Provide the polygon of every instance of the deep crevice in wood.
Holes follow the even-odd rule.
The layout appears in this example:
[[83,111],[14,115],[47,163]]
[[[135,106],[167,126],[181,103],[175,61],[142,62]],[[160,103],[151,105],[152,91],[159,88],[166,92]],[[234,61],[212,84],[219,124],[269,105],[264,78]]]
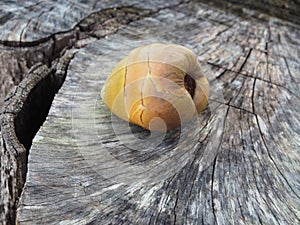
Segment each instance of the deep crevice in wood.
[[17,137],[21,144],[23,144],[26,149],[29,150],[31,146],[32,141],[36,133],[44,121],[47,115],[51,105],[53,99],[55,95],[61,86],[64,80],[56,79],[55,76],[55,72],[51,70],[51,73],[45,78],[40,81],[32,90],[29,94],[26,100],[20,113],[17,114],[15,121],[15,128]]
[[[17,94],[10,99],[11,106],[7,104],[1,117],[1,124],[3,135],[3,148],[1,154],[1,164],[4,174],[1,174],[1,203],[5,202],[7,204],[2,212],[2,220],[9,224],[14,224],[15,218],[16,204],[21,193],[26,178],[27,166],[27,159],[32,139],[42,124],[46,117],[50,108],[54,95],[62,84],[62,80],[54,80],[55,71],[51,70],[48,72],[45,71],[44,76],[40,73],[40,79],[33,74],[22,82],[25,85],[22,87],[18,87]],[[14,130],[17,140],[13,141],[14,135],[12,130],[6,130],[5,122],[11,120],[14,124]],[[13,106],[18,103],[18,98],[22,99],[20,95],[27,99],[21,104],[19,109]],[[18,166],[15,168],[11,168],[9,163],[14,163]],[[36,69],[40,71],[41,66]],[[7,161],[4,160],[7,156]],[[7,190],[7,193],[2,191]]]

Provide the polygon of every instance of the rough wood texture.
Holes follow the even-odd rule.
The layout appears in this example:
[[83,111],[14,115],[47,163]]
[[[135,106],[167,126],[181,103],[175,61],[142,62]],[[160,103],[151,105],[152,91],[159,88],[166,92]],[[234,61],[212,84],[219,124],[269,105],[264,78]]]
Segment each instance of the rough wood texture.
[[[4,223],[12,223],[18,198],[23,187],[29,147],[28,170],[25,186],[18,206],[17,219],[18,224],[239,224],[299,224],[300,187],[299,183],[300,119],[299,73],[300,69],[300,30],[297,24],[285,18],[288,22],[249,10],[237,11],[244,8],[244,4],[222,4],[221,8],[234,9],[229,12],[204,4],[191,1],[171,6],[159,4],[143,4],[136,8],[129,7],[100,11],[89,16],[66,33],[52,34],[52,38],[45,39],[40,47],[60,44],[54,56],[46,57],[47,61],[38,61],[8,100],[2,115],[1,192],[2,216]],[[158,41],[181,44],[193,49],[198,56],[210,81],[212,91],[209,106],[196,120],[181,129],[174,130],[163,135],[155,133],[151,134],[134,126],[126,130],[126,124],[112,116],[106,108],[99,96],[103,83],[116,63],[132,49],[140,45]],[[53,84],[50,95],[42,95],[50,101],[66,74],[66,80],[54,99],[48,117],[31,144],[31,140],[38,126],[32,131],[29,127],[34,119],[28,117],[41,104],[40,94],[49,92],[41,82]],[[35,83],[37,103],[33,104],[27,102],[33,92]],[[273,4],[272,10],[276,10],[279,4]],[[6,40],[5,45],[17,45]],[[75,17],[68,27],[80,17]]]

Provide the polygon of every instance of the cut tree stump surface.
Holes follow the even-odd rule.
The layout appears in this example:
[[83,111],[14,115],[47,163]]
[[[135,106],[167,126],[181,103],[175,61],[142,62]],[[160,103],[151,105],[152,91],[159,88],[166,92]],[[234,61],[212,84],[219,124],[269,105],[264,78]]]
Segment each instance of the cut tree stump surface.
[[[117,9],[106,9],[110,3],[88,4],[83,3],[72,5],[79,11],[65,21],[61,19],[63,13],[56,15],[60,24],[47,31],[48,22],[42,19],[35,33],[29,25],[16,40],[32,41],[37,45],[33,49],[39,48],[48,53],[46,49],[52,46],[54,54],[32,62],[36,67],[26,70],[25,78],[20,85],[31,90],[31,83],[41,87],[38,93],[42,92],[48,83],[57,91],[65,75],[66,79],[53,101],[46,120],[34,138],[31,146],[30,138],[19,133],[20,147],[29,150],[28,163],[26,157],[20,161],[28,165],[25,185],[17,207],[17,224],[300,224],[300,114],[300,30],[297,24],[247,9],[239,13],[232,11],[225,11],[212,5],[192,1],[162,5],[158,0],[156,4],[131,4],[135,7],[123,7],[116,2]],[[173,43],[180,44],[192,49],[198,57],[211,86],[211,91],[208,107],[191,123],[162,135],[148,132],[136,126],[130,126],[111,115],[99,95],[104,82],[115,65],[134,48],[154,42]],[[3,139],[5,156],[15,155],[9,151],[9,121],[2,119]],[[37,8],[42,18],[50,18],[53,12],[45,9],[52,4],[55,10],[63,3],[46,3],[44,14]],[[17,88],[10,96],[4,110],[4,119],[10,108],[18,91],[28,93]],[[8,163],[4,159],[18,162],[19,158],[1,157],[2,168]],[[2,38],[9,40],[15,38],[3,32]],[[39,40],[49,34],[53,35],[51,39]],[[40,78],[33,79],[34,74],[45,74]],[[14,42],[8,41],[2,44],[6,47]],[[36,35],[28,37],[24,34],[32,32]],[[59,8],[68,16],[68,9]],[[100,11],[87,16],[91,11]],[[16,27],[22,23],[13,22]],[[65,29],[69,31],[54,34]],[[18,116],[11,116],[12,122]],[[21,15],[14,17],[18,21]]]

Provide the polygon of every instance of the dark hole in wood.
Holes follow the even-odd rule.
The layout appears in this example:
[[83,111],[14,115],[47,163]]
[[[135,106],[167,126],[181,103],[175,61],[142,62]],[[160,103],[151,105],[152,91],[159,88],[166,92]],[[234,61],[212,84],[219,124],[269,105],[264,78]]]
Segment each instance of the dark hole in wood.
[[184,78],[184,85],[186,89],[190,94],[193,99],[195,93],[196,83],[192,76],[191,76],[187,74]]
[[23,106],[22,110],[17,114],[16,118],[14,123],[17,137],[20,142],[27,150],[27,155],[31,145],[34,137],[46,118],[50,109],[53,100],[55,95],[63,83],[65,78],[55,76],[55,72],[54,71],[39,82],[31,91]]

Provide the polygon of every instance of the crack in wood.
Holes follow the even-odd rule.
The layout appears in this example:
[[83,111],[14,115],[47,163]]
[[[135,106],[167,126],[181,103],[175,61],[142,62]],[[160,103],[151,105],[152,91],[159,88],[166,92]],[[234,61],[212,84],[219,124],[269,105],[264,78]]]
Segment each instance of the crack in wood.
[[257,114],[252,111],[247,110],[247,109],[234,105],[230,104],[230,101],[226,102],[226,103],[219,101],[215,99],[209,99],[210,102],[215,102],[221,105],[224,105],[229,107],[230,109],[230,107],[241,110],[242,111],[246,112],[250,114],[256,115]]
[[[255,140],[253,135],[252,134],[250,122],[250,118],[248,115],[248,120],[247,122],[249,129],[250,140],[252,144],[251,146],[252,146],[251,148],[254,152],[260,164],[260,168],[264,171],[266,171],[267,170],[263,164],[260,157],[259,156],[254,146],[255,146],[253,141]],[[252,168],[251,173],[252,171],[252,176],[255,182],[254,183],[256,187],[257,193],[261,196],[261,200],[262,198],[265,202],[264,198],[261,193],[262,191],[258,186],[259,183],[260,185],[260,181],[257,180],[257,175],[255,173],[255,168],[251,165],[255,165],[251,163],[252,164],[250,164]],[[262,219],[260,217],[260,213],[258,213],[255,206],[252,207],[255,209],[257,216],[258,217],[261,224],[263,224],[262,221]],[[260,204],[260,201],[259,203],[257,198],[256,200],[257,204]],[[253,202],[252,205],[254,204]]]
[[225,127],[226,129],[226,123],[228,116],[229,111],[229,107],[227,107],[226,114],[225,112],[222,133],[220,139],[221,139],[220,143],[217,148],[216,155],[213,161],[212,166],[211,183],[211,190],[210,188],[211,194],[211,202],[212,212],[214,217],[214,221],[217,225],[218,223],[215,207],[214,198],[215,200],[214,189],[214,184],[215,178],[214,180],[216,165],[217,165],[217,161],[219,149],[220,149],[222,145],[222,141],[224,137]]
[[[20,48],[28,47],[32,47],[37,46],[43,43],[45,43],[59,35],[69,35],[75,32],[78,27],[80,31],[88,36],[99,38],[103,38],[105,36],[98,36],[92,33],[95,28],[96,30],[98,24],[104,24],[108,22],[106,25],[106,29],[113,25],[113,20],[109,20],[112,18],[122,18],[119,16],[126,16],[121,20],[117,21],[118,23],[123,24],[128,24],[136,20],[140,19],[153,13],[154,11],[143,9],[136,8],[132,7],[121,7],[117,8],[110,8],[99,11],[91,14],[82,20],[76,25],[72,29],[64,31],[57,32],[48,36],[35,41],[22,41],[21,36],[19,41],[0,40],[0,44],[7,47],[22,47]],[[122,15],[117,15],[120,11]],[[111,32],[107,34],[112,34]],[[84,39],[86,37],[83,35]],[[23,30],[27,28],[25,27]]]
[[254,78],[253,86],[252,91],[252,109],[254,113],[257,125],[259,130],[260,136],[263,142],[263,144],[265,148],[267,151],[269,157],[272,162],[277,170],[285,181],[293,193],[299,198],[299,197],[295,191],[293,189],[287,179],[279,168],[272,156],[268,146],[265,139],[261,126],[259,122],[258,116],[256,112],[255,105],[255,98],[254,96],[255,92],[256,78]]
[[177,217],[176,208],[178,203],[179,195],[179,188],[178,188],[175,195],[176,196],[175,201],[173,208],[173,225],[176,225]]
[[[261,191],[262,192],[263,191],[259,188],[258,184],[261,183],[257,180],[255,172],[254,167],[252,167],[252,175],[255,182],[254,183],[256,187],[257,192],[261,198],[265,203],[268,207],[270,210],[270,205],[269,207],[268,203],[262,195]],[[260,157],[258,157],[257,153],[254,147],[253,149],[256,154],[257,158],[258,158],[260,163],[262,167],[263,168],[264,168],[262,163],[260,159]],[[257,198],[256,197],[257,204],[260,204],[260,201],[259,203]],[[254,140],[252,138],[251,141],[252,141]],[[251,132],[250,130],[250,134],[251,136]],[[255,144],[252,142],[253,145]],[[249,127],[251,127],[250,124]],[[259,215],[259,214],[260,213],[256,214]],[[249,125],[249,120],[248,123]]]
[[245,59],[242,64],[238,70],[238,73],[240,73],[243,69],[247,62],[250,57],[251,53],[253,49],[251,47],[247,54]]
[[291,74],[291,70],[290,70],[288,62],[285,56],[283,56],[284,61],[289,75],[292,81],[292,83],[296,84],[297,83],[292,73]]
[[214,180],[215,180],[214,178],[216,166],[217,160],[217,154],[213,162],[212,167],[211,183],[211,207],[214,218],[214,223],[218,224],[217,217],[215,209],[214,198]]
[[291,88],[286,87],[281,84],[273,82],[269,80],[266,80],[262,78],[249,74],[241,72],[238,72],[232,69],[229,69],[220,65],[211,62],[207,62],[201,61],[202,63],[206,63],[215,67],[219,68],[224,69],[219,75],[214,78],[215,79],[210,82],[214,82],[212,81],[217,80],[221,79],[227,72],[232,72],[236,74],[236,76],[232,79],[235,80],[238,76],[242,76],[262,81],[268,84],[274,85],[285,89],[287,91],[294,96],[298,98],[300,97],[300,95],[298,95],[294,92],[289,89]]

